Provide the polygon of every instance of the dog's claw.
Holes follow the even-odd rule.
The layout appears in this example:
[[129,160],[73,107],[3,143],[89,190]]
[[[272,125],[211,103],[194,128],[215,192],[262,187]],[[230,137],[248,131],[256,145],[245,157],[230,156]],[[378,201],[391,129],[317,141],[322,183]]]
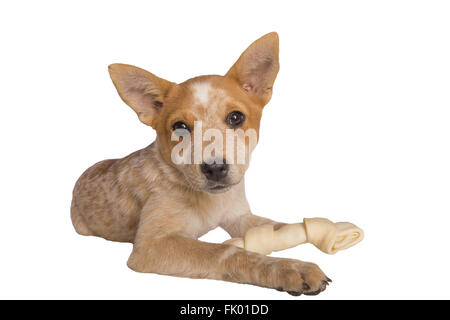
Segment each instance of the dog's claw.
[[302,293],[303,292],[297,291],[287,291],[287,293],[293,296],[300,296]]
[[323,290],[318,289],[320,290],[318,290],[311,292],[306,292],[303,294],[311,296],[313,295],[317,295]]
[[276,287],[275,289],[278,291],[284,291],[282,287]]

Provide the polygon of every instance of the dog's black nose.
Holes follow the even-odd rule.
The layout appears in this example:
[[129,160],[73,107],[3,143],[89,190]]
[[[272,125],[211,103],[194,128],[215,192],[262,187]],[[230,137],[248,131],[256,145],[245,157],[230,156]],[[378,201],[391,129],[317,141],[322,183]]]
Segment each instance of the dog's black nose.
[[223,163],[218,163],[215,161],[210,164],[204,162],[201,166],[201,171],[205,176],[208,180],[217,181],[219,181],[226,177],[228,173],[229,165],[225,163],[225,159],[221,162]]

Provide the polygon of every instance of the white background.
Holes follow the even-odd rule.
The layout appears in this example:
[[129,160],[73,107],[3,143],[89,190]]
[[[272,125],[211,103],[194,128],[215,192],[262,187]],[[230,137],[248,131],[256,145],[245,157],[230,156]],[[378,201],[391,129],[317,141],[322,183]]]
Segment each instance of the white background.
[[[0,5],[0,131],[1,135],[0,222],[0,298],[175,298],[244,299],[449,298],[450,150],[450,6],[446,1],[260,1],[72,1],[3,1]],[[78,235],[73,230],[69,216],[72,188],[77,178],[88,167],[101,159],[122,157],[149,144],[155,136],[118,97],[107,72],[107,65],[116,62],[135,64],[171,81],[180,82],[197,75],[225,73],[241,53],[253,40],[272,30],[279,32],[281,70],[275,85],[273,99],[264,111],[260,142],[247,175],[247,194],[254,213],[285,222],[299,222],[304,217],[326,217],[335,221],[350,221],[365,229],[366,237],[361,244],[330,257],[308,244],[276,254],[316,262],[334,281],[326,291],[317,297],[292,297],[274,290],[210,280],[193,280],[133,272],[125,265],[132,246]],[[221,230],[214,230],[203,238],[208,241],[223,242],[228,236]]]

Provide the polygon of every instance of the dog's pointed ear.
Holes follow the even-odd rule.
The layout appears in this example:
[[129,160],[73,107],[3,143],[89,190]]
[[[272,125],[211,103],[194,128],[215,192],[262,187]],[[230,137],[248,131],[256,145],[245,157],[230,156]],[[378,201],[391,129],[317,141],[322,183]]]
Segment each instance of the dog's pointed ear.
[[263,36],[251,44],[241,55],[235,64],[231,68],[225,76],[236,79],[243,90],[254,96],[264,105],[268,103],[272,95],[272,88],[279,70],[279,39],[276,31]]
[[164,106],[164,99],[167,93],[174,83],[168,81],[158,77],[147,71],[131,65],[121,64],[111,64],[108,68],[110,76],[122,100],[136,112],[141,122],[155,128],[155,120],[159,111]]

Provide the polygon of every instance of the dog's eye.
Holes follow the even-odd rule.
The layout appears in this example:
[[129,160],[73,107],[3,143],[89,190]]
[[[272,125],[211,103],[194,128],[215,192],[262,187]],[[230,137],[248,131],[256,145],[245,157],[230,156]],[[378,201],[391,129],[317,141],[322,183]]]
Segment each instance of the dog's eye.
[[179,136],[182,136],[187,135],[190,131],[190,129],[188,125],[183,122],[179,121],[177,122],[175,122],[172,127],[173,131]]
[[245,120],[245,116],[242,112],[238,111],[231,111],[233,112],[229,113],[226,119],[226,121],[231,128],[235,128],[239,127],[243,124]]

